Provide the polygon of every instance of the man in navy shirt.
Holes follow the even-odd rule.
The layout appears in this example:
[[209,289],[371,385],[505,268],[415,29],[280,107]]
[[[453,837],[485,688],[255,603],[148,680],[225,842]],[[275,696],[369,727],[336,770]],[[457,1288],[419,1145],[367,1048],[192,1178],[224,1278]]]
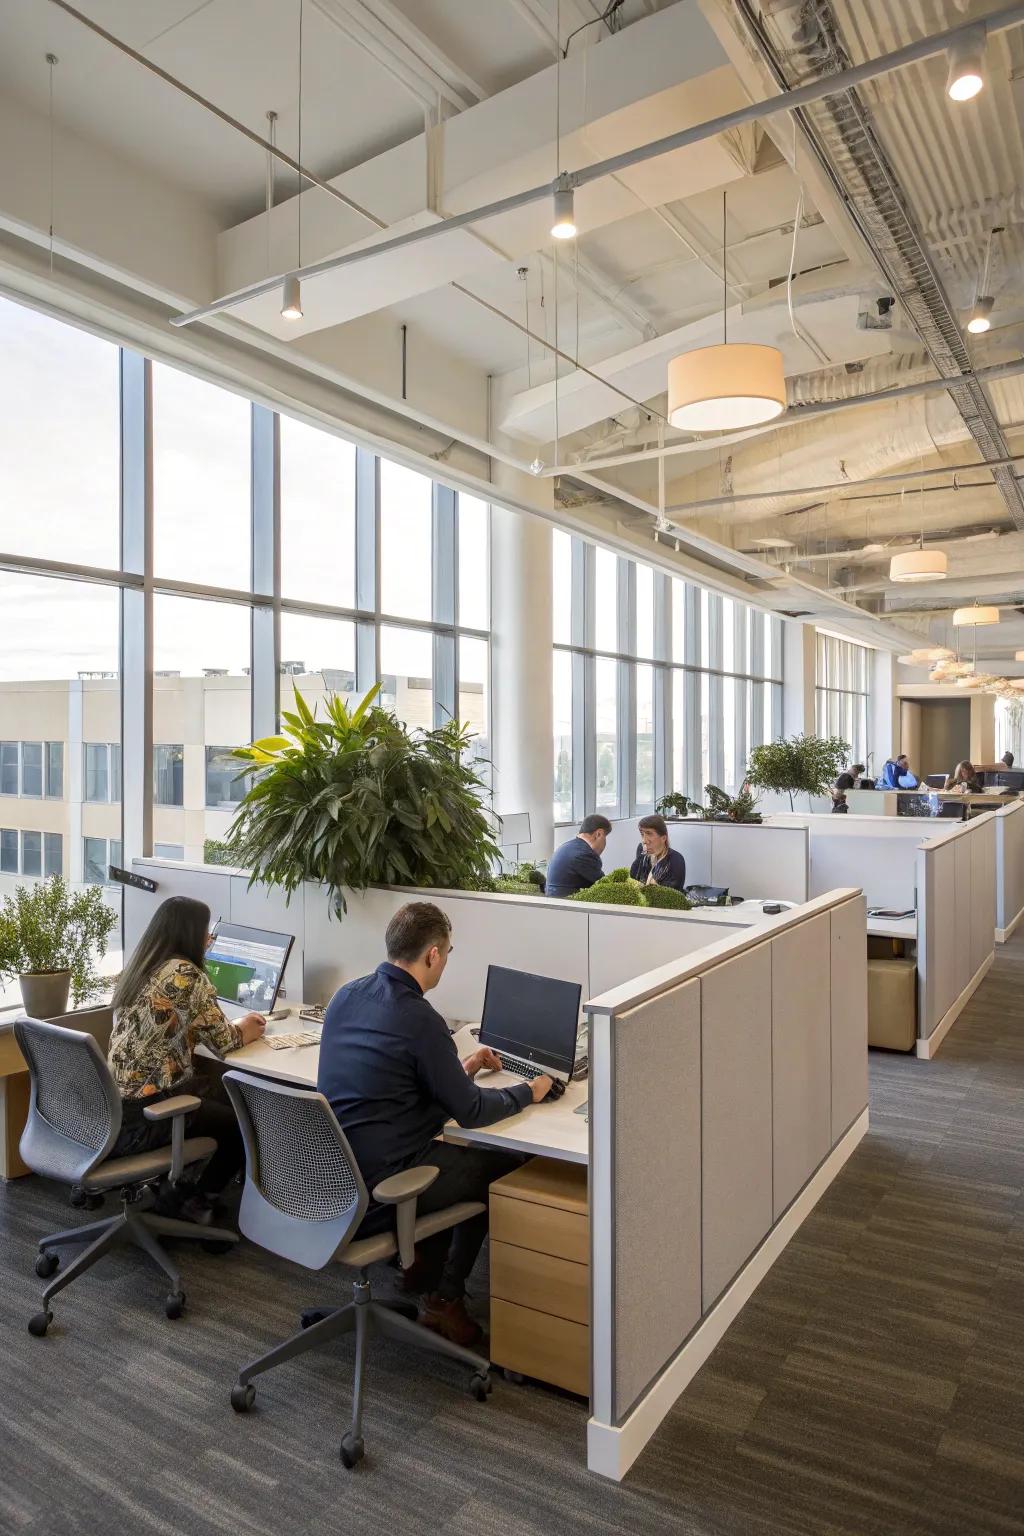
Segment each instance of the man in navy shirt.
[[[545,1075],[501,1089],[480,1089],[473,1080],[480,1070],[501,1070],[501,1060],[486,1046],[460,1061],[445,1021],[424,996],[438,984],[453,949],[449,918],[433,903],[415,902],[402,906],[389,923],[384,940],[388,959],[372,974],[341,987],[328,1006],[323,1025],[317,1087],[329,1101],[350,1143],[368,1189],[400,1170],[421,1165],[437,1167],[441,1174],[416,1203],[419,1216],[464,1201],[488,1203],[489,1184],[520,1164],[521,1158],[435,1141],[450,1117],[466,1128],[491,1125],[543,1099],[553,1084]],[[465,1309],[465,1286],[487,1231],[487,1214],[483,1213],[418,1245],[415,1268],[405,1274],[406,1289],[424,1291],[421,1321],[468,1348],[479,1339],[481,1331]],[[361,1236],[385,1230],[395,1221],[392,1209],[371,1204],[359,1231]]]
[[548,862],[545,878],[545,895],[555,897],[565,897],[594,884],[603,874],[601,856],[612,828],[610,821],[601,814],[586,816],[581,824],[577,835],[556,848]]

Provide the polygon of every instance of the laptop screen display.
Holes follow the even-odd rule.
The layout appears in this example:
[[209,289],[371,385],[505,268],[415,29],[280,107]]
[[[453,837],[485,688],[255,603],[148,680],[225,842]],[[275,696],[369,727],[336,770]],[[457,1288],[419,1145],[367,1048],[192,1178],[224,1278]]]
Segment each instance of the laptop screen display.
[[479,1043],[493,1049],[569,1075],[574,1066],[582,987],[578,984],[491,965],[488,972]]

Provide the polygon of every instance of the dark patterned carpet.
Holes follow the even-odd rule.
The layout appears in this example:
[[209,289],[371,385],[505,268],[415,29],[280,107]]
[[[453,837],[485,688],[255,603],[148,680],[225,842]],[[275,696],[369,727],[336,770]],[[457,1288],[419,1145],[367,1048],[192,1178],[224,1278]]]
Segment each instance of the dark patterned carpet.
[[1024,1531],[1024,935],[999,951],[993,970],[932,1064],[877,1052],[872,1057],[871,1131],[620,1488],[587,1474],[584,1464],[585,1409],[575,1400],[540,1388],[499,1383],[486,1406],[469,1398],[458,1370],[375,1342],[366,1420],[367,1462],[352,1475],[337,1460],[337,1443],[347,1423],[349,1344],[286,1366],[262,1380],[257,1409],[245,1419],[232,1413],[227,1396],[238,1364],[290,1332],[302,1304],[335,1300],[332,1275],[306,1276],[249,1248],[228,1257],[183,1255],[190,1310],[180,1323],[163,1318],[161,1278],[134,1254],[119,1253],[57,1299],[55,1324],[42,1342],[24,1330],[40,1290],[31,1268],[36,1235],[75,1220],[59,1190],[31,1178],[0,1188],[0,1531],[17,1536],[204,1536],[342,1532],[349,1536],[547,1536],[552,1533],[729,1536],[935,1536]]

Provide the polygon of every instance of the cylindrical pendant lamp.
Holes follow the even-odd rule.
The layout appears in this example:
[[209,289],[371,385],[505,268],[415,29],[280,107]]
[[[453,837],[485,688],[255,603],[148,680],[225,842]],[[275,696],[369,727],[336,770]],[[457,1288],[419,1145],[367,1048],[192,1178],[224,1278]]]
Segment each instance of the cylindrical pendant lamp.
[[998,624],[1000,620],[1000,611],[998,607],[993,605],[976,605],[969,607],[959,608],[954,611],[952,623],[957,627],[977,627]]
[[947,575],[947,556],[943,551],[918,548],[898,553],[892,557],[890,564],[890,581],[904,583],[922,582],[944,579]]
[[784,412],[787,401],[782,355],[776,347],[752,343],[724,343],[680,354],[668,363],[668,415],[671,426],[688,431],[732,430],[765,423]]

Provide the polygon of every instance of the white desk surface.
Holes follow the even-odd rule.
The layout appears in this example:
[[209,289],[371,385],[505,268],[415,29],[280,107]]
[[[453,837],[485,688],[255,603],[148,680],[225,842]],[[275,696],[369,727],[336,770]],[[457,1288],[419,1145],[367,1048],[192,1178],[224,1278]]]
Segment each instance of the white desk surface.
[[882,936],[913,941],[917,941],[917,915],[906,918],[884,918],[867,916],[867,932],[869,936]]
[[[588,1096],[588,1082],[569,1083],[564,1096],[556,1102],[529,1106],[518,1114],[487,1128],[468,1130],[449,1122],[445,1129],[444,1138],[459,1145],[473,1145],[584,1164],[588,1162],[588,1127],[586,1117],[573,1112]],[[227,1066],[308,1088],[316,1086],[319,1055],[319,1045],[278,1050],[272,1049],[263,1038],[224,1057]],[[507,1087],[522,1080],[504,1072],[478,1074],[477,1081],[481,1087],[496,1088]],[[268,1033],[296,1033],[311,1027],[295,1015],[269,1024]],[[453,1038],[460,1057],[468,1056],[477,1046],[468,1024],[458,1030]]]

